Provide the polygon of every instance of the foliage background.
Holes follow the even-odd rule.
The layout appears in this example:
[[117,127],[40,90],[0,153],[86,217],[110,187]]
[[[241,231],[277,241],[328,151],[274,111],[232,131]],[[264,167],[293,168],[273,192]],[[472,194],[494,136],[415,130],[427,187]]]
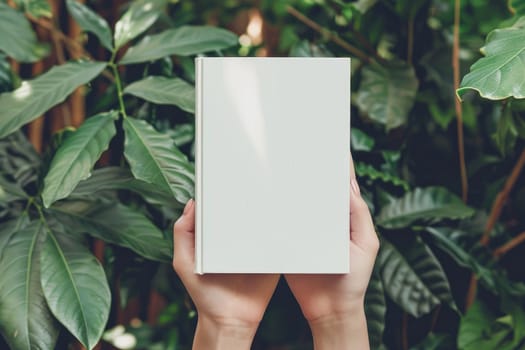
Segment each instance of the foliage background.
[[[123,341],[135,339],[137,349],[189,349],[196,320],[195,308],[169,264],[172,222],[179,216],[182,204],[193,194],[193,58],[196,54],[259,56],[352,56],[352,148],[361,187],[375,218],[382,245],[366,301],[372,349],[522,349],[525,345],[524,279],[523,262],[525,231],[525,180],[520,175],[525,162],[524,75],[525,31],[522,18],[525,8],[522,1],[490,2],[475,0],[378,0],[178,1],[156,0],[82,2],[86,7],[72,1],[19,0],[0,3],[0,274],[0,348],[54,347],[123,348]],[[257,335],[253,349],[310,349],[310,332],[284,282],[280,283]],[[136,165],[150,162],[152,172],[141,172]],[[167,33],[161,40],[141,41],[143,37]],[[465,77],[458,93],[464,99],[460,105],[456,95],[460,77]],[[123,29],[112,39],[117,21]],[[22,336],[13,337],[15,329],[26,329]],[[227,28],[237,36],[215,28]]]

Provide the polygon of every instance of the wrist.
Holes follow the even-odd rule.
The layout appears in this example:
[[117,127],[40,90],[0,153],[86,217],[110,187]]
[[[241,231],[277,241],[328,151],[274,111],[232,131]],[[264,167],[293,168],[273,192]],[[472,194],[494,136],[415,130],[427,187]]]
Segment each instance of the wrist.
[[359,303],[341,313],[335,313],[316,318],[308,321],[311,329],[314,342],[314,349],[318,350],[331,349],[369,349],[369,343],[366,319],[363,303]]
[[253,324],[241,322],[236,320],[224,319],[219,320],[203,315],[199,315],[193,346],[193,350],[203,350],[201,349],[220,350],[224,349],[231,350],[239,350],[250,349],[254,337],[259,324]]

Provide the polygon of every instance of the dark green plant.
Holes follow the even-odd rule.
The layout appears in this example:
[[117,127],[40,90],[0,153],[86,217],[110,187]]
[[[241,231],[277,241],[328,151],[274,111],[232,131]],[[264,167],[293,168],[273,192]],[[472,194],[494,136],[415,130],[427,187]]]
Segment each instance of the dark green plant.
[[[2,152],[3,161],[10,164],[1,168],[1,203],[5,210],[2,214],[0,313],[1,332],[12,349],[38,348],[53,349],[62,325],[89,350],[97,344],[107,324],[111,302],[110,288],[103,268],[87,247],[84,233],[127,248],[148,259],[170,262],[172,251],[169,236],[163,234],[164,227],[153,224],[146,212],[121,201],[118,197],[99,195],[98,191],[121,189],[134,192],[142,196],[145,202],[163,206],[176,212],[193,194],[194,168],[168,133],[158,131],[149,122],[129,115],[123,95],[132,95],[153,103],[174,105],[193,113],[194,93],[192,85],[179,78],[152,75],[128,85],[123,85],[118,68],[122,64],[141,63],[172,55],[187,56],[219,50],[236,45],[238,37],[227,30],[204,26],[179,26],[148,36],[129,48],[121,59],[116,59],[119,50],[153,25],[166,5],[164,1],[144,1],[134,1],[117,23],[113,34],[107,22],[86,6],[74,1],[67,1],[69,13],[86,32],[92,33],[111,54],[109,61],[101,62],[86,60],[56,66],[32,80],[26,81],[12,91],[0,95],[0,138],[6,153]],[[77,129],[61,136],[48,162],[42,161],[26,143],[19,129],[65,99],[74,90],[100,76],[105,71],[114,82],[118,99],[117,109],[102,112],[90,117]],[[24,15],[4,4],[0,4],[2,23],[12,34],[2,35],[0,50],[21,62],[34,61],[40,57],[39,45]],[[123,152],[119,157],[127,162],[126,166],[92,170],[102,153],[108,149],[117,132],[124,134]],[[20,171],[30,172],[30,179],[18,176]]]

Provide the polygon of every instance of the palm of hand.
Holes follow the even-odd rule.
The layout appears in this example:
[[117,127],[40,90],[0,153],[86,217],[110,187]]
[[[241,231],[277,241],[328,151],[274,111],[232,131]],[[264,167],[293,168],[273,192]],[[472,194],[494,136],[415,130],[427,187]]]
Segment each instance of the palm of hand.
[[311,321],[335,314],[345,314],[351,312],[357,303],[362,303],[368,282],[372,271],[375,255],[371,255],[368,251],[362,249],[353,242],[350,242],[351,270],[351,274],[316,275],[286,275],[287,282],[302,309],[304,316]]
[[243,322],[248,325],[258,324],[262,318],[267,305],[276,287],[279,277],[278,275],[216,274],[218,275],[193,275],[190,281],[186,281],[188,290],[196,304],[197,309],[205,313],[209,317],[221,323],[227,324]]

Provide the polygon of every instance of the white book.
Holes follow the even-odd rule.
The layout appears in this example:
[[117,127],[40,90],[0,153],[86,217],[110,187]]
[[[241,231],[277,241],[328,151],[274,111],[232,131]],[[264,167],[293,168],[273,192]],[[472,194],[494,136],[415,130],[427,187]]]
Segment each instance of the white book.
[[350,58],[226,58],[198,57],[196,61],[196,257],[195,273],[349,273],[349,250],[350,78]]

